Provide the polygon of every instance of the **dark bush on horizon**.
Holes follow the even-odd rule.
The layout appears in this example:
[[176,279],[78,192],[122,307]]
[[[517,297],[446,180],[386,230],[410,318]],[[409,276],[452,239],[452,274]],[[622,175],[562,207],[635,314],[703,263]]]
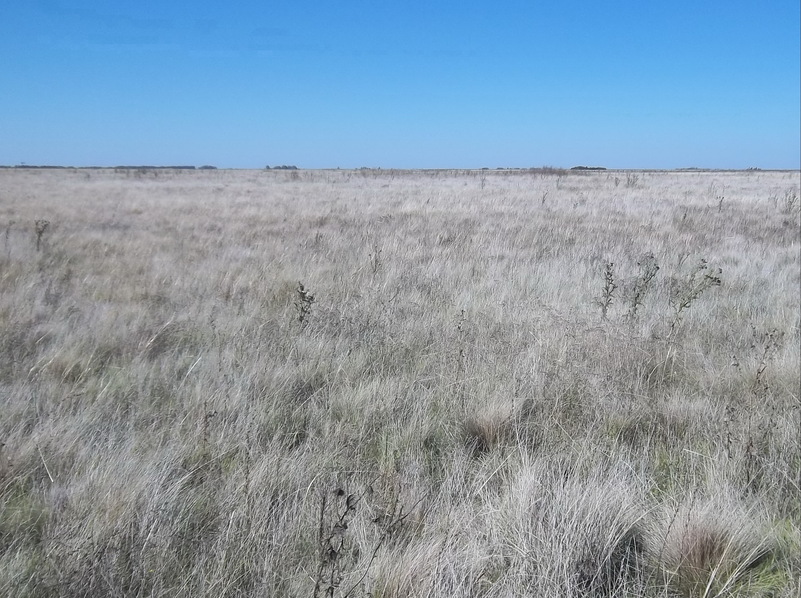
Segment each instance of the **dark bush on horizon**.
[[552,175],[563,176],[568,172],[563,168],[556,167],[550,166],[543,166],[541,167],[533,167],[529,169],[531,173],[536,173],[542,175]]

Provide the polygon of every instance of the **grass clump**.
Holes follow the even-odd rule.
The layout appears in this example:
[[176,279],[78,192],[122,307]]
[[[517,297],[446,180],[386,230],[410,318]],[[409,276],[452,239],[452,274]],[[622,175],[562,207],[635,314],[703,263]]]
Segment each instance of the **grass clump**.
[[719,596],[772,596],[787,587],[788,577],[777,567],[780,551],[768,527],[752,514],[744,510],[735,502],[727,504],[718,497],[697,504],[683,505],[675,515],[667,532],[660,556],[664,583],[681,596],[689,598]]

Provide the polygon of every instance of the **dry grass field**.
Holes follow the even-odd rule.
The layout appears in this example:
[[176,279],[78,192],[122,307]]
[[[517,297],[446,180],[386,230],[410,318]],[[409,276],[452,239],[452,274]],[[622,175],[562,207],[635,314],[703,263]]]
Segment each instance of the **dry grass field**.
[[0,596],[523,597],[797,597],[801,581],[800,214],[798,172],[320,171],[1,170],[0,180]]

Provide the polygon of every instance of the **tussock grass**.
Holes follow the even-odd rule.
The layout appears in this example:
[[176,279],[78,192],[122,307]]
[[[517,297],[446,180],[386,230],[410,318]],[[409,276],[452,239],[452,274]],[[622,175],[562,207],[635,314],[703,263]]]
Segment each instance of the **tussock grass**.
[[20,596],[520,596],[644,597],[795,596],[800,585],[801,367],[801,219],[798,172],[569,172],[547,168],[528,171],[91,171],[0,170],[0,523],[0,594]]
[[772,533],[756,514],[745,509],[739,499],[727,497],[725,488],[715,488],[716,493],[714,497],[680,505],[670,519],[659,555],[664,583],[682,596],[758,596],[773,595],[788,583],[787,574],[776,563],[781,554]]

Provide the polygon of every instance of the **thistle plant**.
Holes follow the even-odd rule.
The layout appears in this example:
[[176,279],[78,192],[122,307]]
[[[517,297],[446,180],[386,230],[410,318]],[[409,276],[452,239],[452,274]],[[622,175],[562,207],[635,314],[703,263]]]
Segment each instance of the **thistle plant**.
[[630,301],[629,310],[626,316],[628,320],[632,322],[636,320],[638,310],[642,306],[650,285],[659,269],[659,266],[655,257],[652,253],[647,253],[637,264],[640,268],[640,273],[634,281],[630,291]]
[[614,293],[617,288],[614,278],[614,262],[606,262],[604,269],[604,283],[601,294],[596,303],[600,306],[603,320],[606,320],[609,308],[613,301]]
[[315,300],[314,296],[306,290],[301,282],[298,282],[298,286],[296,292],[295,309],[296,307],[298,321],[302,324],[305,322],[311,313],[312,306]]
[[347,492],[341,488],[337,488],[333,493],[334,501],[329,501],[327,492],[322,494],[319,517],[317,544],[319,548],[318,567],[313,594],[315,598],[319,596],[333,596],[335,591],[340,585],[344,575],[345,561],[348,556],[352,559],[353,547],[347,533],[350,522],[354,517],[361,498]]
[[42,219],[35,220],[36,244],[36,248],[37,252],[40,251],[42,238],[51,223],[48,220]]
[[714,194],[715,201],[717,202],[717,207],[719,214],[723,208],[725,199],[725,186],[720,189],[718,192],[717,189],[714,185],[711,188]]
[[669,302],[674,311],[674,316],[670,326],[669,335],[672,335],[676,327],[680,322],[684,312],[705,292],[711,288],[722,284],[720,276],[723,272],[720,268],[710,269],[706,259],[701,259],[684,281],[673,279]]
[[[313,592],[313,598],[340,596],[346,598],[362,594],[363,584],[382,547],[391,542],[400,543],[408,533],[406,529],[409,517],[421,501],[417,501],[411,510],[405,511],[400,499],[400,489],[395,490],[382,513],[374,513],[370,520],[377,528],[377,537],[364,558],[361,553],[357,539],[349,528],[357,516],[357,511],[363,512],[369,510],[363,503],[365,498],[374,494],[373,484],[379,480],[375,478],[360,495],[348,492],[340,486],[321,495],[317,534],[318,561]],[[356,565],[361,565],[361,575],[353,581]],[[347,588],[343,583],[349,576],[351,580]]]

